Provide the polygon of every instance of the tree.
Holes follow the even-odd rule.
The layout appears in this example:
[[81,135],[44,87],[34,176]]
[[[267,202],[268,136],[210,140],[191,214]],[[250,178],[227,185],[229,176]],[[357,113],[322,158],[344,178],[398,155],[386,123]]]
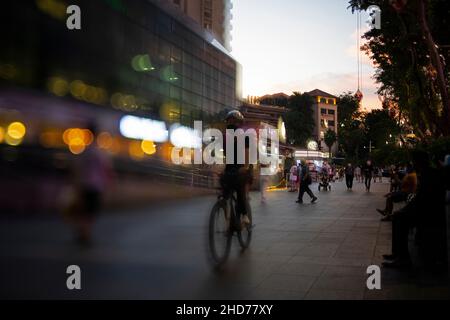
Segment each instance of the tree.
[[351,91],[344,93],[340,95],[337,103],[338,116],[339,124],[340,126],[348,124],[352,121],[354,116],[359,108],[359,104],[357,99]]
[[396,139],[400,132],[400,129],[395,120],[390,117],[388,110],[373,110],[365,116],[364,123],[367,139],[372,142],[372,146],[376,148],[380,148],[387,144],[395,143]]
[[399,119],[407,117],[417,136],[424,138],[429,132],[435,136],[450,136],[450,106],[448,88],[450,73],[450,66],[444,62],[450,58],[450,50],[442,50],[442,45],[447,45],[450,37],[450,28],[448,28],[448,13],[450,9],[450,2],[446,0],[424,0],[394,1],[375,0],[371,1],[351,0],[350,5],[353,11],[358,10],[365,10],[370,5],[376,5],[380,7],[383,16],[382,29],[372,29],[365,33],[364,38],[368,41],[362,48],[374,63],[376,67],[375,79],[380,85],[378,93],[385,98],[386,106],[390,109],[395,109]]
[[330,157],[331,159],[331,149],[334,144],[337,140],[337,138],[336,134],[334,130],[329,129],[325,132],[324,137],[324,141],[327,146],[329,150]]
[[339,146],[344,153],[346,157],[350,162],[354,163],[358,163],[362,155],[363,147],[366,140],[366,134],[364,126],[364,120],[361,114],[356,113],[352,120],[348,121],[342,126],[339,129],[339,133],[338,138]]
[[294,92],[289,98],[288,103],[288,111],[285,115],[286,133],[290,143],[297,146],[305,146],[307,141],[312,135],[314,127],[313,110],[312,111],[313,98],[306,94],[307,93],[302,94],[298,92]]

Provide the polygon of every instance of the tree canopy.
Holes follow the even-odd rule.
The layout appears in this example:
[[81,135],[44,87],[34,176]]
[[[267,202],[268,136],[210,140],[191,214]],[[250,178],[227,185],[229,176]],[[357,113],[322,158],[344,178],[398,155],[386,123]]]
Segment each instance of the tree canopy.
[[450,135],[450,108],[448,87],[450,71],[449,67],[445,62],[449,57],[450,53],[449,49],[450,29],[448,23],[450,8],[450,1],[444,0],[396,0],[392,1],[376,0],[370,1],[352,0],[348,2],[352,10],[366,10],[369,5],[377,5],[381,9],[382,19],[381,29],[372,29],[364,34],[366,43],[362,48],[376,66],[375,79],[379,85],[378,94],[384,98],[383,106],[396,114],[401,121],[412,125],[417,136],[422,137],[429,135],[437,136]]
[[288,110],[285,116],[286,130],[288,139],[291,144],[302,147],[305,146],[307,141],[312,135],[314,127],[313,113],[312,108],[313,101],[312,97],[305,93],[294,92],[289,98],[287,106]]

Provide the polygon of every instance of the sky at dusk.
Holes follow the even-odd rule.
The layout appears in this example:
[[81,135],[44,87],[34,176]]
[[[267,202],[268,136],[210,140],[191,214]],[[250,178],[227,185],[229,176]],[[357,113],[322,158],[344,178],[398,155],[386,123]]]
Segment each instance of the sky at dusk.
[[[244,98],[248,95],[261,95],[269,93],[283,92],[290,94],[294,91],[309,91],[317,88],[338,95],[346,91],[357,91],[357,68],[356,39],[357,25],[356,14],[352,14],[348,8],[348,0],[234,0],[232,14],[232,55],[241,63],[243,70],[243,90]],[[376,94],[376,85],[372,77],[374,69],[368,57],[363,54],[363,69],[362,91],[364,95],[363,107],[370,109],[379,108],[381,104]],[[362,14],[362,30],[367,30],[365,23],[367,15]]]

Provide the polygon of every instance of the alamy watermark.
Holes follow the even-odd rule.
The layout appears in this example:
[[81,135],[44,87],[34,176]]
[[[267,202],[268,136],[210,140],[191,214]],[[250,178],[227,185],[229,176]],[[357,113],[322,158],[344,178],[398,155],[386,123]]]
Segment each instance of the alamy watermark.
[[71,5],[67,7],[66,12],[66,13],[70,15],[67,17],[66,23],[66,27],[70,30],[80,30],[81,28],[81,10],[79,6],[75,5]]
[[219,164],[253,164],[251,165],[261,164],[261,175],[272,175],[276,172],[272,169],[277,167],[279,163],[279,138],[277,129],[267,128],[263,128],[256,130],[252,128],[246,129],[227,129],[225,135],[219,129],[211,128],[203,130],[202,121],[194,121],[194,140],[191,147],[173,147],[171,154],[171,159],[174,164],[206,164],[210,165]]
[[381,9],[376,5],[371,5],[366,10],[369,15],[369,17],[366,21],[368,28],[373,29],[381,29]]
[[76,289],[77,290],[81,290],[81,270],[79,266],[77,265],[69,265],[66,270],[66,273],[69,274],[66,281],[66,285],[67,289],[72,290]]
[[366,285],[369,290],[380,290],[381,288],[381,271],[379,266],[375,265],[371,265],[367,267],[366,273],[370,276],[367,278]]

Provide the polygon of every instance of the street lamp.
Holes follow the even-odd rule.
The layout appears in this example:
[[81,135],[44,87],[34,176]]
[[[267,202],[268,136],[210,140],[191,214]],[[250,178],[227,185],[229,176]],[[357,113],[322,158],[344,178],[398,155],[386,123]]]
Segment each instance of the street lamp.
[[[371,154],[372,149],[376,148],[372,146],[372,142],[373,141],[369,140],[369,154]],[[368,147],[364,146],[364,150],[365,149]]]

